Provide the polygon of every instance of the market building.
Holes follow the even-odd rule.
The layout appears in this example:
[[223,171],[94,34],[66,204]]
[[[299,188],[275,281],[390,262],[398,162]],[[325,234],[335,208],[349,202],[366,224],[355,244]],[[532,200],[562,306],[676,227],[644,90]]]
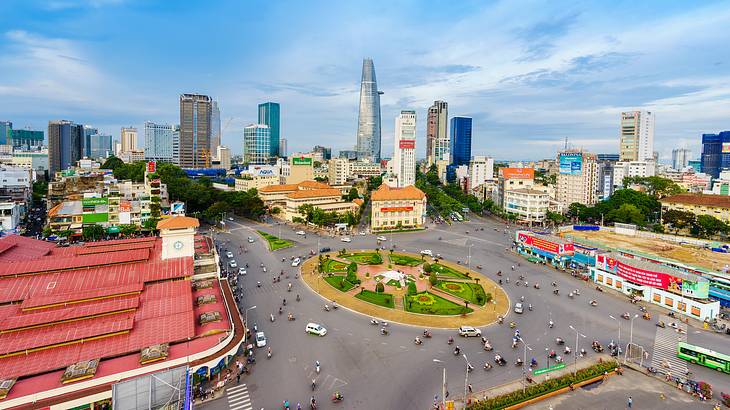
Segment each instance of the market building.
[[342,197],[348,192],[351,186],[334,187],[324,183],[309,180],[294,184],[272,185],[262,187],[258,191],[259,198],[263,201],[265,206],[271,208],[278,207],[282,212],[278,215],[288,221],[304,217],[299,212],[299,207],[308,204],[328,212],[334,212],[341,214],[348,212],[356,213],[363,202],[357,199],[352,202],[345,201]]
[[371,230],[376,231],[381,230],[408,229],[419,229],[423,228],[426,212],[427,199],[425,194],[419,189],[412,185],[400,188],[391,187],[386,184],[383,184],[371,194]]
[[560,269],[566,269],[569,265],[574,254],[574,246],[573,242],[553,235],[541,234],[529,231],[520,230],[515,233],[515,247],[517,252],[533,262],[547,264]]

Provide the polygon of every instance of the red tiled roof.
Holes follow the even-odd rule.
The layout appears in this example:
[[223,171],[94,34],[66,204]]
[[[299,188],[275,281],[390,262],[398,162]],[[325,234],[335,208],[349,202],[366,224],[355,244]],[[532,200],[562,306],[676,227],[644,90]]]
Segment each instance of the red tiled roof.
[[730,208],[730,197],[723,195],[700,194],[690,193],[683,193],[660,199],[660,202],[665,203],[675,203],[691,205],[709,206],[713,207]]
[[88,289],[83,291],[64,293],[56,293],[31,297],[24,299],[20,306],[22,310],[34,309],[35,308],[60,304],[69,304],[80,301],[116,296],[142,291],[143,285],[140,281],[123,285],[97,289]]
[[74,257],[58,258],[42,258],[37,260],[0,264],[0,276],[26,274],[59,270],[66,270],[80,268],[89,268],[106,265],[148,260],[150,251],[146,249],[139,249],[126,252],[114,252],[105,254],[83,255]]
[[176,216],[170,218],[161,220],[157,224],[157,229],[173,229],[191,228],[196,228],[200,225],[198,219],[190,217],[184,216]]
[[0,243],[0,261],[16,261],[34,259],[49,254],[50,250],[55,247],[55,244],[17,235],[5,236]]
[[141,243],[134,243],[113,245],[101,246],[79,248],[76,252],[77,255],[86,255],[110,252],[117,252],[133,250],[140,249],[149,249],[154,246],[154,242],[143,242]]
[[84,246],[84,248],[96,247],[101,246],[112,246],[124,244],[150,243],[154,244],[159,238],[156,237],[144,237],[140,238],[135,238],[114,240],[91,242],[87,242]]

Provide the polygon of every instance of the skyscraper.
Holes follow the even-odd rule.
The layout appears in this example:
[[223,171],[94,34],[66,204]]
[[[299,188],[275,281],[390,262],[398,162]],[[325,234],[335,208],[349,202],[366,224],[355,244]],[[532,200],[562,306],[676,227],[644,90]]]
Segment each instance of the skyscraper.
[[213,153],[217,153],[217,148],[221,143],[221,127],[220,112],[217,100],[213,100],[211,110],[211,134],[209,152]]
[[77,161],[83,157],[84,145],[84,132],[83,125],[77,124],[67,120],[58,120],[54,121],[49,121],[48,130],[48,139],[49,171],[51,176],[57,171],[63,170],[75,165]]
[[440,100],[435,102],[428,110],[427,120],[426,147],[427,164],[430,166],[438,161],[448,161],[450,156],[449,151],[450,147],[447,123],[448,125],[448,103]]
[[112,140],[112,136],[100,134],[96,128],[84,125],[84,155],[91,159],[99,160],[107,158],[113,153]]
[[393,160],[393,169],[398,181],[398,187],[403,187],[415,184],[415,173],[416,167],[415,154],[416,132],[416,112],[411,110],[404,110],[396,117],[395,126],[395,134]]
[[471,158],[472,132],[472,118],[468,117],[453,117],[451,120],[450,134],[451,142],[450,146],[451,160],[451,165],[457,167],[463,165],[468,165]]
[[624,162],[635,161],[653,161],[653,155],[654,125],[655,123],[654,114],[648,111],[640,110],[641,111],[621,112],[620,140],[620,161]]
[[681,170],[688,166],[688,161],[690,160],[691,152],[689,149],[681,148],[677,148],[672,150],[672,168],[676,170]]
[[98,134],[98,129],[92,126],[88,125],[83,125],[83,137],[84,151],[83,155],[89,158],[92,158],[90,152],[90,136]]
[[183,168],[203,168],[207,166],[206,155],[208,159],[212,156],[210,151],[212,104],[212,100],[209,96],[196,94],[182,94],[179,99],[180,103],[180,124],[179,147],[179,165]]
[[11,142],[13,131],[13,127],[12,122],[8,121],[0,121],[0,145],[7,145],[11,144]]
[[381,125],[380,96],[382,92],[378,90],[373,60],[367,57],[363,61],[360,96],[357,139],[356,151],[362,156],[376,162],[380,161],[381,147]]
[[715,178],[719,178],[720,171],[730,169],[730,131],[724,131],[717,134],[703,134],[702,139],[701,170]]
[[269,131],[270,135],[269,140],[270,147],[269,148],[269,156],[274,157],[279,156],[280,152],[280,104],[273,102],[267,102],[258,105],[258,123],[269,127]]
[[138,139],[137,129],[133,127],[122,127],[120,136],[121,142],[121,152],[130,152],[137,149],[137,137]]
[[244,163],[253,164],[268,164],[272,158],[270,154],[270,130],[269,126],[261,124],[250,124],[244,128],[243,151],[243,159]]
[[567,209],[571,203],[579,203],[587,206],[591,206],[596,203],[598,199],[597,195],[599,179],[599,167],[594,154],[576,150],[563,151],[558,154],[559,172],[557,176],[556,191],[556,200]]
[[173,163],[173,139],[174,127],[170,124],[158,124],[147,120],[144,124],[144,150],[145,160],[149,160],[167,162]]
[[287,152],[287,139],[285,138],[280,138],[279,157],[284,158],[288,157]]
[[25,129],[12,129],[12,145],[15,147],[30,149],[38,149],[43,146],[44,138],[44,132],[35,130]]

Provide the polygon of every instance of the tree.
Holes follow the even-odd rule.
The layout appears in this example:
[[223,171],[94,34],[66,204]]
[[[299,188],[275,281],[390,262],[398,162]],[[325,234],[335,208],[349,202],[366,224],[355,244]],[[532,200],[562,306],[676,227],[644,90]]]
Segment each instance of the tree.
[[90,241],[101,239],[104,235],[104,229],[102,226],[94,224],[95,225],[87,225],[82,228],[82,235],[85,240]]
[[429,275],[429,282],[431,286],[435,286],[437,284],[438,280],[437,276],[435,272],[431,272]]
[[617,209],[612,210],[605,216],[610,220],[623,223],[634,224],[642,226],[646,224],[645,216],[635,205],[631,204],[623,204]]
[[375,290],[378,293],[383,293],[384,291],[384,286],[382,282],[378,282],[376,285]]
[[368,178],[367,187],[368,191],[373,191],[378,189],[382,183],[382,176],[372,176]]
[[441,184],[438,173],[438,169],[436,165],[437,164],[432,164],[429,168],[426,174],[426,182],[432,185],[436,186]]
[[408,283],[407,294],[411,296],[416,294],[417,292],[417,288],[415,282],[410,282]]
[[662,213],[662,222],[668,225],[677,233],[681,230],[685,229],[695,224],[696,220],[696,216],[692,212],[679,210],[670,209]]
[[136,225],[130,224],[124,224],[119,226],[120,230],[120,234],[123,236],[129,236],[137,232],[138,228]]
[[431,273],[432,271],[432,267],[430,263],[424,262],[423,265],[423,271],[426,273]]
[[355,199],[359,198],[359,193],[356,187],[351,187],[345,199],[350,202],[354,200]]
[[724,233],[728,231],[728,225],[722,221],[713,216],[709,215],[698,215],[696,221],[695,225],[693,228],[701,237],[705,237],[709,238],[715,236],[717,233],[722,232]]
[[561,224],[566,220],[565,216],[557,212],[549,211],[549,209],[546,213],[546,220],[556,225]]
[[281,208],[275,206],[270,209],[270,213],[273,215],[277,215],[281,213]]
[[118,167],[124,165],[123,161],[117,157],[113,155],[112,155],[102,164],[101,168],[104,169],[109,169],[113,170]]

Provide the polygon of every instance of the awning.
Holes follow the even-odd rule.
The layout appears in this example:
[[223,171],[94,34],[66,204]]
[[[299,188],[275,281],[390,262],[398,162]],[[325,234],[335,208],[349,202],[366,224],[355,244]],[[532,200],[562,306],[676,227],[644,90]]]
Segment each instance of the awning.
[[77,229],[82,228],[82,224],[80,223],[70,224],[70,229]]
[[107,233],[120,233],[120,227],[116,226],[111,226],[107,228]]

